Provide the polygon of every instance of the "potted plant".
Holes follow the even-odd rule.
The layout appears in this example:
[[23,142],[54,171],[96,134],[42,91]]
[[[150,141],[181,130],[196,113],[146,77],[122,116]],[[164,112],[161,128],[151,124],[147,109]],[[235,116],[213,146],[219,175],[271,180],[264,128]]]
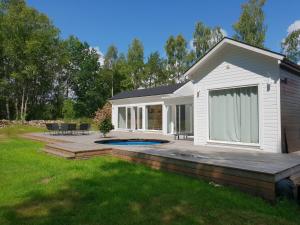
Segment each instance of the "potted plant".
[[110,132],[110,131],[114,129],[114,127],[109,118],[106,118],[100,123],[99,128],[100,132],[102,133],[105,138],[106,136],[106,134]]

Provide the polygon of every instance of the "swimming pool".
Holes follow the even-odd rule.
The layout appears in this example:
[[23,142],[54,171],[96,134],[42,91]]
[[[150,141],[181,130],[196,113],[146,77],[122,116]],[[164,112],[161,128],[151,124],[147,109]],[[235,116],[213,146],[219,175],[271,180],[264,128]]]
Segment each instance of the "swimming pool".
[[131,145],[135,146],[140,145],[155,145],[160,144],[167,143],[170,141],[164,140],[146,139],[109,139],[111,140],[106,140],[96,141],[95,143],[101,144],[114,145]]

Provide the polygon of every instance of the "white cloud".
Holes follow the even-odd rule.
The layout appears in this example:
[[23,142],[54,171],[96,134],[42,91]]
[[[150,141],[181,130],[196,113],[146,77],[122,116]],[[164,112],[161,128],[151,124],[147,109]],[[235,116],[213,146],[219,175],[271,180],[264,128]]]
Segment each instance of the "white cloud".
[[300,30],[300,20],[297,20],[289,26],[287,30],[288,34],[292,33],[293,31]]
[[103,65],[104,63],[104,54],[103,54],[98,46],[93,46],[95,47],[90,47],[90,50],[94,49],[99,56],[98,63],[99,61],[100,65]]

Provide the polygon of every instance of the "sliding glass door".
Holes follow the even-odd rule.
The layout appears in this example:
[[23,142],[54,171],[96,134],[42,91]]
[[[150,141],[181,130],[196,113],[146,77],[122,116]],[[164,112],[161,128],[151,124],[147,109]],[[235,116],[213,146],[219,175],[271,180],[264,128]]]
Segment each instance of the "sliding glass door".
[[187,104],[183,105],[176,105],[176,123],[175,129],[176,127],[176,132],[181,133],[193,133],[193,108],[192,104]]
[[129,106],[127,109],[127,129],[131,129],[131,109]]
[[150,105],[146,106],[146,129],[151,130],[162,130],[162,105]]
[[137,129],[143,129],[143,108],[142,107],[138,107],[137,123]]
[[258,86],[253,86],[251,87],[247,87],[218,90],[213,90],[209,92],[209,130],[210,140],[226,141],[230,142],[259,143],[259,119],[258,96]]

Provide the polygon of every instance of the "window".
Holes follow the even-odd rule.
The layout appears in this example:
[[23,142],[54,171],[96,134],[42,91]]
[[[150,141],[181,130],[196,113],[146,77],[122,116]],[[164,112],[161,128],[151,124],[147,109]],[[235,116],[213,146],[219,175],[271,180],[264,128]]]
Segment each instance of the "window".
[[137,115],[138,117],[137,112],[137,107],[133,107],[134,115],[134,129],[138,129],[138,123],[137,125],[138,121],[138,119]]
[[230,89],[214,90],[209,92],[209,130],[210,140],[250,143],[258,143],[259,139],[259,121],[258,98],[258,89],[257,85],[252,87],[246,87]]
[[143,123],[142,125],[143,121],[143,108],[139,107],[138,110],[138,120],[137,125],[138,123],[138,129],[142,129],[143,127]]
[[126,107],[118,107],[118,128],[126,128]]
[[193,133],[193,108],[192,104],[188,104],[184,105],[176,105],[176,131],[178,132],[182,132]]
[[131,108],[127,108],[127,129],[131,129]]
[[167,106],[167,133],[172,133],[172,106]]
[[162,130],[162,105],[148,105],[150,106],[146,106],[147,120],[147,121],[146,125],[148,130]]

